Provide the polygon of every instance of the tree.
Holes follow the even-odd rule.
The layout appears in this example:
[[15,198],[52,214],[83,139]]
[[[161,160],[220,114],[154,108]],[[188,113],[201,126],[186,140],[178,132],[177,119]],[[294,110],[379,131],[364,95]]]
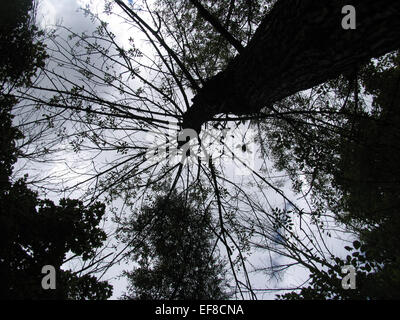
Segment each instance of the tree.
[[43,36],[43,32],[38,30],[35,24],[35,10],[36,2],[31,0],[15,0],[17,1],[6,0],[1,4],[0,23],[0,78],[2,81],[1,89],[2,93],[6,82],[19,86],[24,85],[29,85],[38,68],[43,67],[46,56],[45,46],[42,41],[37,41]]
[[[31,191],[26,184],[26,179],[19,179],[15,182],[11,182],[12,167],[17,159],[18,151],[15,145],[15,141],[19,136],[19,131],[11,126],[11,118],[8,107],[0,110],[5,115],[0,118],[1,138],[0,158],[1,162],[0,207],[0,273],[2,280],[0,288],[0,299],[104,299],[111,296],[111,286],[106,282],[100,282],[94,277],[87,274],[80,276],[70,271],[65,271],[60,268],[65,261],[67,253],[71,252],[77,256],[81,256],[83,260],[87,260],[95,255],[95,249],[101,246],[106,237],[105,233],[98,226],[105,212],[105,205],[98,202],[87,208],[79,200],[61,199],[59,207],[49,200],[40,200],[36,192]],[[57,271],[57,287],[55,291],[44,291],[41,286],[41,268],[46,265],[53,265]]]
[[12,94],[13,89],[30,85],[33,77],[39,68],[43,67],[47,56],[44,43],[40,41],[43,37],[43,32],[38,30],[35,24],[35,1],[29,0],[23,0],[11,1],[7,0],[2,3],[2,9],[0,15],[0,110],[2,119],[1,150],[6,159],[1,159],[2,167],[6,172],[0,172],[1,183],[5,182],[10,174],[11,166],[14,162],[13,159],[8,158],[8,154],[17,155],[14,151],[15,145],[15,139],[24,137],[21,132],[11,126],[11,122],[14,117],[11,112],[12,108],[18,103],[18,99]]
[[[94,256],[97,248],[101,246],[106,237],[105,233],[98,226],[104,213],[105,205],[97,203],[87,209],[78,200],[62,199],[58,207],[51,200],[39,200],[36,194],[27,188],[23,180],[19,180],[1,195],[0,203],[1,235],[0,260],[0,271],[2,279],[0,295],[2,299],[106,299],[110,297],[112,292],[112,287],[105,281],[99,281],[94,277],[88,274],[80,276],[71,271],[60,269],[67,257],[67,252],[80,257],[85,261]],[[44,276],[41,272],[45,265],[52,265],[56,271],[56,290],[46,290],[42,288],[41,281]]]
[[[45,46],[42,42],[34,40],[43,35],[34,24],[34,1],[7,1],[2,4],[0,34],[0,148],[0,266],[1,283],[0,292],[0,299],[105,299],[111,296],[111,286],[106,282],[101,282],[89,274],[84,275],[61,269],[68,252],[87,260],[95,255],[96,248],[100,247],[107,236],[98,226],[105,212],[105,205],[98,202],[86,208],[80,200],[62,199],[58,207],[50,200],[40,200],[37,193],[27,188],[26,177],[13,181],[12,177],[13,167],[20,155],[17,140],[23,137],[20,130],[13,126],[12,108],[19,102],[11,93],[13,89],[31,85],[33,77],[39,68],[43,68],[46,57]],[[56,290],[45,291],[41,286],[42,268],[45,264],[55,266],[57,279]]]
[[[223,264],[216,255],[215,238],[209,210],[203,211],[199,195],[194,192],[187,194],[179,194],[175,191],[170,195],[159,195],[152,201],[145,205],[140,213],[133,216],[123,224],[121,230],[124,234],[122,240],[130,245],[132,258],[140,265],[132,271],[126,272],[130,284],[126,299],[173,299],[196,300],[223,299],[228,298],[227,287],[227,281],[224,277],[226,272]],[[169,190],[164,188],[164,192]]]

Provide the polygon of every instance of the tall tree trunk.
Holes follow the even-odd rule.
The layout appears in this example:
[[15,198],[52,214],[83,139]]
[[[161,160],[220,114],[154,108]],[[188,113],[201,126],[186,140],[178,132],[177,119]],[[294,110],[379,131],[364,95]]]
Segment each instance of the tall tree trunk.
[[[229,113],[239,115],[248,115],[258,112],[260,109],[302,90],[310,88],[351,70],[361,63],[373,57],[377,57],[394,50],[400,48],[400,0],[279,0],[271,11],[263,20],[254,36],[242,53],[230,62],[227,69],[209,80],[193,99],[193,103],[184,116],[183,127],[200,131],[201,125],[220,113]],[[357,26],[355,30],[346,30],[342,28],[342,20],[345,16],[341,9],[348,4],[355,6]]]

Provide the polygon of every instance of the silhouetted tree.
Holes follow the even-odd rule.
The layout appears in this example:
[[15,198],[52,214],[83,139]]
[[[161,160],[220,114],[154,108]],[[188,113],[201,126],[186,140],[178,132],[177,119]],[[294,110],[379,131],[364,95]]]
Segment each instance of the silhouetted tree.
[[[126,299],[223,299],[228,297],[226,271],[222,262],[217,255],[210,211],[202,209],[202,203],[196,194],[191,192],[187,195],[174,192],[170,195],[160,195],[144,206],[140,213],[133,215],[131,219],[125,222],[122,228],[124,242],[128,243],[132,251],[133,260],[140,265],[133,270],[125,273],[130,283]],[[169,189],[163,188],[165,193]]]
[[[112,287],[105,281],[101,282],[91,275],[80,275],[70,271],[66,271],[61,268],[67,257],[67,253],[81,257],[84,261],[94,256],[97,248],[101,246],[106,237],[105,233],[98,226],[104,214],[105,204],[97,203],[86,209],[79,200],[62,199],[57,207],[51,200],[40,200],[35,193],[28,189],[23,180],[19,180],[11,186],[9,190],[4,190],[0,196],[0,227],[1,235],[0,258],[0,273],[2,279],[0,297],[4,299],[106,299],[110,297],[112,292]],[[44,265],[53,265],[56,270],[56,290],[44,290],[41,285],[41,280],[44,276],[41,271]]]
[[35,26],[36,1],[32,0],[6,0],[1,2],[0,23],[0,70],[1,88],[2,92],[6,82],[19,86],[24,85],[29,85],[38,68],[43,67],[47,55],[43,42],[39,41],[44,34]]
[[[101,282],[89,274],[83,275],[60,269],[68,253],[81,256],[84,261],[95,255],[96,249],[101,246],[106,237],[105,233],[98,226],[105,212],[105,204],[96,203],[86,208],[80,200],[61,199],[58,206],[49,200],[40,200],[36,192],[29,189],[26,184],[26,178],[13,181],[11,177],[14,165],[19,155],[19,150],[15,142],[24,136],[12,123],[12,109],[19,101],[11,94],[12,88],[29,86],[33,76],[39,68],[43,67],[46,55],[44,44],[36,39],[43,35],[34,24],[34,1],[3,1],[1,5],[0,18],[0,176],[0,276],[2,280],[0,286],[0,299],[105,299],[111,296],[112,288],[107,282]],[[42,275],[41,270],[44,265],[53,265],[56,269],[56,290],[44,290],[41,285]]]

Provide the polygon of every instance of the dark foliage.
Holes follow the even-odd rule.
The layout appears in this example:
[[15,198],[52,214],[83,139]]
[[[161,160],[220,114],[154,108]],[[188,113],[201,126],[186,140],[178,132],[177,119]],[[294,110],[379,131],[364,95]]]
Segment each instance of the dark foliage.
[[[398,213],[400,188],[399,162],[400,156],[398,145],[400,129],[399,112],[400,94],[400,72],[399,53],[394,53],[372,62],[365,67],[361,74],[361,84],[367,94],[372,95],[372,109],[362,117],[348,119],[347,127],[351,129],[351,137],[341,138],[337,145],[340,156],[334,166],[327,166],[324,173],[332,174],[336,186],[342,195],[340,205],[335,204],[336,217],[359,235],[361,241],[355,241],[352,247],[345,247],[351,253],[344,259],[334,258],[335,265],[327,270],[312,270],[312,279],[310,287],[302,289],[300,293],[290,293],[279,297],[286,299],[398,299],[400,295],[400,253],[398,245],[399,241],[400,217]],[[343,290],[341,282],[343,275],[341,268],[345,265],[354,265],[356,272],[357,285],[355,290]],[[317,194],[321,191],[316,189]]]
[[[86,260],[94,256],[96,248],[101,246],[106,237],[105,233],[98,226],[105,212],[105,204],[98,203],[86,208],[79,200],[62,199],[57,207],[52,201],[39,199],[37,193],[29,189],[26,184],[26,178],[13,182],[11,178],[13,167],[19,156],[15,141],[23,136],[18,129],[12,126],[11,110],[18,101],[7,93],[7,88],[29,85],[38,68],[43,67],[46,56],[44,43],[34,40],[42,35],[33,23],[34,2],[28,0],[2,1],[0,16],[0,168],[0,299],[105,299],[111,296],[112,288],[107,282],[100,282],[91,275],[78,276],[70,271],[60,269],[68,253],[72,253]],[[41,270],[44,265],[53,265],[56,269],[56,290],[43,290],[41,286],[42,275]]]
[[34,17],[35,1],[29,0],[6,0],[1,2],[0,9],[0,78],[4,85],[3,81],[15,83],[17,85],[29,85],[32,77],[39,68],[43,66],[46,56],[45,46],[41,41],[35,41],[43,36],[43,32],[38,30],[34,23]]
[[[222,262],[214,257],[213,241],[214,236],[210,228],[211,218],[209,210],[204,211],[199,208],[201,204],[198,200],[191,203],[183,195],[179,195],[174,192],[169,197],[161,196],[157,197],[154,202],[144,207],[140,213],[125,224],[123,229],[125,242],[129,242],[133,250],[132,256],[139,266],[132,271],[126,273],[131,284],[126,298],[131,299],[219,299],[227,298],[224,266]],[[136,233],[142,236],[135,237]]]

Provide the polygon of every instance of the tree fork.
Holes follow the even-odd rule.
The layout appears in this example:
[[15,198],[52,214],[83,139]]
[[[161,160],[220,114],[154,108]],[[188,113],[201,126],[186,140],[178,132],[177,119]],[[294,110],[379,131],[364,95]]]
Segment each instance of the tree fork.
[[[244,50],[229,63],[226,69],[208,80],[192,100],[193,104],[183,116],[183,128],[191,128],[199,132],[202,124],[210,120],[217,114],[251,115],[257,113],[260,109],[291,95],[332,79],[352,69],[357,65],[370,59],[400,48],[400,0],[355,0],[351,1],[335,0],[279,0],[258,27],[253,37]],[[344,30],[341,22],[345,16],[341,9],[349,3],[356,8],[356,29]]]

